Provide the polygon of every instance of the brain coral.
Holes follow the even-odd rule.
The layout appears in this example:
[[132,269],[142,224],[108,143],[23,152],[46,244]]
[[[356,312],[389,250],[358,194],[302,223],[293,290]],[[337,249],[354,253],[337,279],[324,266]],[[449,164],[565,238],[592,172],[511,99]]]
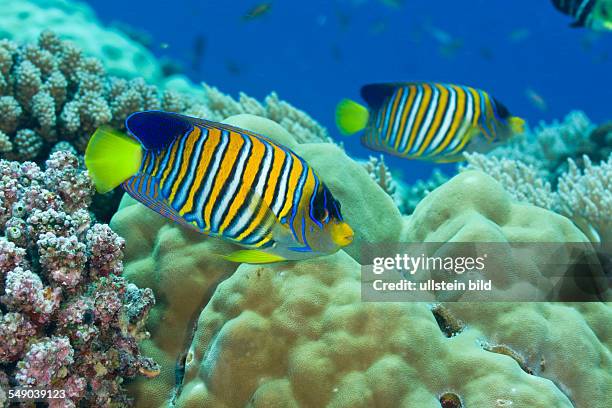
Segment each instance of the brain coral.
[[[142,344],[144,352],[162,364],[162,375],[150,381],[136,380],[131,387],[139,407],[165,406],[170,402],[179,407],[441,407],[440,399],[455,394],[466,407],[607,407],[604,396],[612,392],[609,321],[611,312],[607,304],[495,303],[363,303],[360,296],[360,269],[357,244],[326,258],[261,266],[228,264],[215,255],[232,250],[226,243],[195,234],[164,220],[141,205],[124,198],[125,204],[112,220],[111,227],[127,238],[125,275],[138,284],[152,287],[158,299],[148,327],[153,337]],[[478,172],[465,172],[429,194],[410,218],[401,217],[392,200],[361,166],[332,144],[298,144],[280,125],[242,114],[228,122],[262,132],[292,147],[311,163],[341,202],[347,219],[359,233],[357,242],[382,242],[403,239],[426,241],[457,239],[515,241],[585,241],[585,237],[565,218],[535,207],[515,203],[492,178]]]

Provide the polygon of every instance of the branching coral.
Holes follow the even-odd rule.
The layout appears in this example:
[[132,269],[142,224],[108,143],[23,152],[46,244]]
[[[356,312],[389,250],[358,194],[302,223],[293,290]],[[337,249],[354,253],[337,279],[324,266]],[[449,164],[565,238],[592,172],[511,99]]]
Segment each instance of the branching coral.
[[149,310],[155,303],[151,289],[141,289],[121,278],[124,240],[111,231],[107,225],[92,223],[87,209],[93,194],[91,183],[86,173],[78,169],[77,158],[66,151],[52,153],[44,171],[32,162],[21,163],[0,160],[0,321],[0,384],[5,392],[8,380],[12,386],[31,386],[66,390],[68,397],[63,406],[129,406],[129,400],[122,387],[122,379],[142,375],[154,375],[157,370],[155,362],[139,353],[138,341],[148,336],[143,326]]
[[585,154],[583,158],[584,170],[581,171],[573,160],[569,159],[568,171],[561,176],[558,183],[558,191],[562,213],[574,220],[592,235],[597,234],[596,240],[601,241],[608,245],[612,246],[612,153],[607,161],[595,166]]
[[279,99],[278,95],[274,91],[266,97],[263,104],[241,92],[238,100],[234,100],[231,96],[224,94],[214,87],[203,84],[206,92],[209,117],[219,122],[230,116],[247,113],[268,118],[278,123],[293,135],[299,143],[308,143],[327,142],[331,140],[326,128],[319,124],[306,113]]
[[541,177],[545,178],[554,185],[555,180],[567,169],[567,159],[571,158],[576,161],[581,161],[584,154],[595,160],[604,160],[609,153],[603,153],[605,150],[602,145],[601,137],[594,131],[595,127],[583,111],[572,111],[561,121],[555,121],[549,124],[541,121],[534,130],[511,141],[497,148],[489,153],[490,156],[515,160],[519,160],[533,167]]
[[384,161],[384,156],[380,154],[379,158],[370,155],[369,161],[362,164],[370,176],[387,194],[393,198],[400,208],[399,196],[397,194],[397,185]]
[[409,184],[399,183],[400,209],[403,214],[412,214],[420,201],[432,191],[440,186],[448,180],[448,177],[438,169],[434,169],[430,177],[425,180],[418,180],[413,184]]
[[70,142],[78,152],[82,153],[92,132],[99,126],[106,124],[121,128],[125,117],[134,111],[146,109],[157,109],[177,97],[170,91],[161,99],[157,88],[146,84],[142,79],[125,80],[106,75],[102,63],[94,58],[84,56],[72,43],[61,40],[51,32],[45,31],[40,35],[37,45],[19,45],[6,40],[0,41],[0,83],[4,84],[0,93],[0,109],[3,119],[0,130],[10,138],[3,149],[5,158],[21,160],[40,160],[46,157],[57,142]]
[[515,200],[528,203],[557,212],[571,219],[595,242],[603,242],[607,247],[612,241],[612,155],[598,165],[593,165],[588,156],[584,155],[581,159],[585,170],[580,170],[576,162],[572,158],[568,159],[567,172],[561,174],[557,182],[557,191],[553,190],[550,183],[538,175],[535,168],[518,160],[504,159],[475,153],[465,155],[468,165],[460,170],[475,169],[483,171],[496,179]]
[[[52,151],[67,150],[82,154],[92,133],[101,125],[108,125],[123,130],[125,118],[135,111],[161,109],[219,121],[231,114],[248,112],[274,119],[295,135],[298,140],[308,142],[324,142],[330,140],[326,130],[305,113],[278,99],[274,92],[262,104],[242,93],[238,102],[214,88],[204,85],[204,90],[187,87],[179,92],[168,86],[163,92],[139,78],[129,80],[107,75],[100,60],[87,56],[71,42],[63,41],[50,31],[43,31],[36,44],[19,45],[9,40],[0,40],[0,157],[13,160],[42,162]],[[118,202],[118,194],[108,194],[104,196],[97,196],[93,212],[102,219],[109,219]]]
[[467,161],[467,166],[463,169],[475,169],[483,171],[498,181],[517,201],[529,203],[544,208],[554,211],[558,211],[558,199],[556,195],[552,190],[550,183],[539,176],[536,169],[532,166],[517,160],[487,156],[477,153],[465,153],[464,156]]

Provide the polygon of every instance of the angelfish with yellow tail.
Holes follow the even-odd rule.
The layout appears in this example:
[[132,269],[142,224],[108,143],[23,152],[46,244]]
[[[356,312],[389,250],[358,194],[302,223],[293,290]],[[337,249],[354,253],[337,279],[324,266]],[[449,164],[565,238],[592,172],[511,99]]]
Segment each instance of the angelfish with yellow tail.
[[228,260],[247,263],[265,263],[309,258],[333,253],[353,240],[353,231],[342,218],[340,204],[310,166],[293,151],[259,134],[227,125],[167,112],[146,111],[132,114],[126,121],[127,134],[106,128],[99,128],[90,139],[85,155],[85,163],[98,191],[104,193],[120,185],[129,195],[165,217],[209,236],[218,237],[247,248],[225,256]]
[[364,130],[360,141],[368,148],[405,158],[432,161],[440,163],[459,161],[463,160],[463,152],[485,152],[506,141],[514,135],[524,131],[524,119],[511,115],[506,107],[486,92],[471,87],[430,82],[414,82],[410,83],[375,84],[363,86],[360,93],[369,106],[368,108],[346,98],[340,102],[336,111],[336,123],[342,134],[350,135]]

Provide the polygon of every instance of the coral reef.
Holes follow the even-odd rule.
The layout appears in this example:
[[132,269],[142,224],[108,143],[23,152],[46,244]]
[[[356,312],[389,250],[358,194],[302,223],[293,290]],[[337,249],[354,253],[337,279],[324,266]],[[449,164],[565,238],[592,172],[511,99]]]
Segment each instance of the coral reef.
[[214,291],[217,284],[235,271],[236,265],[226,261],[217,255],[227,253],[238,248],[219,240],[209,239],[196,232],[179,228],[152,211],[142,209],[142,205],[137,203],[126,195],[122,201],[120,209],[113,218],[111,226],[117,233],[129,235],[125,251],[126,261],[124,275],[138,286],[154,288],[157,301],[147,321],[147,329],[153,336],[140,342],[142,352],[160,364],[160,373],[158,377],[133,383],[130,390],[143,407],[162,406],[162,401],[172,398],[176,379],[186,356],[184,350],[192,335],[193,322]]
[[100,23],[90,6],[85,3],[65,0],[44,0],[34,1],[12,0],[2,0],[2,18],[0,22],[0,38],[6,38],[21,43],[34,43],[44,29],[51,30],[64,39],[72,41],[80,48],[86,50],[87,54],[103,62],[106,70],[112,75],[129,78],[144,77],[148,82],[158,83],[163,79],[162,72],[154,55],[142,45],[130,39],[121,31],[115,28],[106,28]]
[[581,171],[573,160],[569,159],[568,171],[561,176],[558,182],[558,194],[561,208],[560,212],[573,220],[591,235],[595,235],[595,241],[605,243],[612,253],[612,153],[606,162],[602,161],[598,166],[593,165],[588,156],[583,156],[584,170]]
[[401,197],[398,193],[398,186],[387,166],[384,161],[384,157],[382,154],[377,158],[371,155],[368,161],[362,164],[370,176],[388,195],[392,197],[399,208],[402,208],[402,204]]
[[432,191],[448,181],[448,177],[438,169],[434,169],[430,177],[424,180],[418,180],[412,184],[398,183],[398,190],[400,209],[403,214],[412,214],[420,201]]
[[[608,122],[595,128],[591,133],[590,138],[596,146],[596,151],[599,155],[599,159],[603,159],[611,154],[612,154],[612,122]],[[594,160],[598,160],[595,157]]]
[[131,113],[138,110],[160,109],[183,113],[216,121],[220,121],[229,116],[245,113],[255,114],[272,119],[289,131],[301,142],[330,142],[328,131],[302,111],[279,99],[275,92],[266,97],[263,104],[241,92],[238,101],[205,84],[200,92],[185,83],[167,87],[179,89],[160,92],[157,87],[148,84],[141,78],[129,80],[106,74],[102,61],[86,55],[71,42],[62,40],[51,31],[42,31],[36,45],[19,45],[15,42],[4,40],[0,41],[0,112],[4,119],[0,127],[0,147],[6,156],[21,159],[41,159],[57,140],[73,142],[77,151],[82,152],[92,131],[105,123],[122,129],[124,119]]
[[178,407],[298,406],[309,407],[333,406],[338,407],[440,407],[439,397],[451,391],[461,398],[465,406],[493,406],[501,399],[518,406],[538,406],[572,407],[571,402],[553,383],[541,377],[528,375],[510,357],[486,351],[479,345],[480,331],[467,329],[450,339],[441,331],[429,307],[422,303],[365,303],[360,300],[360,266],[343,252],[327,258],[286,265],[264,266],[241,265],[236,272],[219,286],[198,320],[196,332],[188,353],[183,388],[176,401]]
[[[354,244],[334,255],[307,261],[258,266],[232,264],[215,255],[233,250],[232,245],[194,233],[166,220],[127,197],[110,225],[127,239],[125,275],[139,285],[150,286],[160,297],[148,324],[152,337],[143,342],[143,352],[161,362],[161,376],[148,381],[136,380],[131,386],[138,407],[165,406],[172,401],[177,407],[299,406],[372,407],[401,406],[440,407],[440,400],[454,394],[467,406],[505,405],[605,408],[606,403],[591,396],[611,392],[609,338],[603,335],[611,308],[604,304],[443,304],[432,308],[424,303],[365,303],[361,301],[359,246],[366,242],[443,242],[455,240],[513,242],[578,242],[587,240],[569,220],[546,210],[514,202],[493,179],[479,172],[465,172],[427,195],[410,218],[402,217],[393,202],[365,170],[332,144],[299,144],[280,126],[260,118],[242,115],[226,121],[285,142],[311,163],[341,203],[347,220],[359,234]],[[528,263],[537,267],[537,260],[521,260],[508,271],[511,279]],[[566,359],[576,349],[584,350],[584,359]],[[521,311],[507,321],[508,310]],[[341,176],[350,172],[353,183]],[[456,328],[450,335],[444,328]]]
[[220,121],[231,116],[243,114],[251,114],[271,119],[279,124],[295,137],[296,141],[304,143],[332,142],[327,130],[304,112],[279,99],[278,95],[274,91],[266,97],[263,104],[241,92],[237,101],[230,96],[222,93],[216,88],[203,84],[207,97],[208,112],[191,112],[187,110],[188,114],[216,121]]
[[580,111],[572,111],[560,122],[556,121],[550,124],[542,122],[538,125],[534,131],[538,147],[549,168],[557,168],[566,162],[567,158],[576,157],[580,157],[584,154],[594,151],[594,146],[589,137],[594,127],[594,126],[584,112]]
[[[322,406],[355,407],[549,406],[603,408],[607,402],[592,396],[612,394],[609,324],[611,306],[603,303],[574,304],[372,303],[361,302],[361,245],[369,243],[482,241],[511,242],[583,242],[587,239],[567,218],[525,202],[567,214],[593,238],[609,231],[612,156],[598,167],[590,162],[609,157],[610,128],[595,128],[581,112],[570,113],[563,123],[541,124],[533,134],[488,156],[471,155],[468,166],[488,172],[465,171],[448,182],[440,172],[408,188],[393,180],[381,156],[364,166],[350,159],[315,120],[271,93],[262,103],[242,93],[235,99],[206,84],[198,89],[179,75],[168,78],[149,52],[117,31],[102,28],[88,7],[63,0],[7,1],[0,29],[0,57],[0,156],[11,159],[42,161],[50,155],[44,171],[32,163],[0,162],[0,341],[0,404],[9,386],[28,385],[66,389],[70,398],[63,406],[126,406],[131,403],[123,388],[126,377],[137,406],[218,407]],[[261,266],[231,264],[218,255],[237,249],[229,243],[209,238],[169,222],[126,196],[110,227],[90,220],[92,187],[76,163],[94,129],[106,123],[121,129],[126,115],[141,109],[163,109],[219,121],[260,132],[294,149],[315,168],[343,206],[343,215],[356,231],[355,243],[331,257]],[[509,261],[504,267],[507,290],[521,290],[527,275],[537,277],[542,260],[538,257]],[[112,197],[98,197],[97,205],[113,211]],[[41,30],[50,20],[59,36]]]
[[500,158],[496,156],[489,156],[477,153],[465,153],[466,165],[460,168],[460,170],[469,170],[474,169],[482,171],[486,173],[498,181],[511,195],[517,201],[531,204],[554,211],[559,211],[558,197],[552,190],[551,184],[540,176],[536,168],[521,161],[507,158]]
[[384,156],[381,154],[378,158],[371,156],[368,161],[362,163],[362,164],[373,180],[391,197],[402,214],[409,215],[413,213],[417,205],[427,194],[447,181],[448,177],[438,169],[434,169],[430,177],[424,180],[418,180],[412,184],[407,184],[400,179],[393,176],[389,168],[384,161]]
[[528,203],[557,212],[570,218],[594,242],[603,243],[604,248],[609,248],[612,243],[612,225],[610,221],[612,217],[612,154],[598,165],[593,165],[589,157],[584,155],[580,161],[585,169],[581,170],[573,159],[569,158],[566,172],[562,174],[556,182],[557,191],[553,191],[550,183],[539,176],[535,168],[518,160],[504,159],[475,153],[465,155],[468,164],[460,170],[476,169],[483,171],[496,179],[515,200]]
[[[0,156],[12,160],[41,162],[52,152],[59,150],[68,150],[82,155],[92,133],[100,126],[109,125],[123,130],[125,118],[135,111],[160,109],[188,114],[212,120],[221,120],[229,114],[255,113],[278,120],[283,127],[293,132],[300,141],[323,142],[330,140],[326,130],[306,114],[283,101],[274,93],[268,96],[263,105],[242,93],[238,102],[207,85],[200,91],[187,84],[169,86],[162,92],[155,86],[147,84],[141,77],[129,80],[105,74],[103,63],[95,58],[86,56],[71,42],[62,40],[50,31],[43,31],[35,44],[19,45],[12,41],[0,40],[0,115],[3,119],[0,125]],[[93,211],[100,220],[108,220],[116,208],[120,196],[114,192],[96,196]],[[181,91],[171,90],[174,86]]]
[[5,393],[8,386],[30,386],[66,390],[68,399],[60,402],[62,407],[83,406],[129,406],[130,400],[123,389],[122,380],[139,375],[154,375],[159,368],[153,360],[140,354],[137,342],[149,335],[144,329],[144,321],[155,302],[151,289],[141,289],[121,277],[124,241],[105,224],[93,224],[87,210],[94,191],[86,172],[79,170],[76,156],[66,151],[52,153],[44,171],[31,162],[0,161],[0,346],[0,383]]
[[581,160],[585,154],[595,161],[605,160],[608,156],[612,147],[611,139],[607,139],[607,132],[605,126],[597,128],[582,111],[572,111],[561,121],[555,121],[549,124],[541,121],[534,130],[516,138],[490,152],[488,156],[521,161],[535,169],[541,177],[554,184],[561,174],[567,170],[568,159],[572,159],[582,165]]
[[21,161],[44,159],[61,142],[60,148],[83,153],[90,135],[98,127],[106,123],[121,129],[125,117],[136,110],[159,109],[163,106],[172,106],[178,97],[173,91],[167,91],[163,98],[159,97],[157,88],[146,84],[143,79],[126,80],[107,75],[100,61],[86,56],[70,42],[60,40],[57,36],[49,31],[44,31],[40,36],[36,45],[19,46],[13,42],[5,40],[0,41],[0,85],[0,111],[4,119],[0,125],[0,129],[8,140],[3,149],[4,157]]

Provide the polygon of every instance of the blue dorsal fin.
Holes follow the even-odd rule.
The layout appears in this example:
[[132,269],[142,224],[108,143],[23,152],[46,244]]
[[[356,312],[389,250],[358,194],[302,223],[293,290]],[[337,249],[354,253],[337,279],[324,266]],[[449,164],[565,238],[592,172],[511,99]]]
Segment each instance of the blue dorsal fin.
[[218,129],[230,132],[234,132],[239,133],[257,138],[278,147],[284,147],[275,141],[266,136],[247,129],[240,128],[235,126],[219,122],[214,122],[199,118],[191,117],[184,117],[191,122],[194,126],[198,126],[204,128],[211,128]]
[[381,107],[386,99],[390,97],[394,93],[398,87],[402,86],[403,84],[390,83],[388,84],[372,84],[366,85],[361,88],[361,94],[362,98],[366,101],[370,108],[375,109]]
[[393,94],[398,88],[426,84],[433,85],[435,82],[419,81],[412,81],[408,82],[384,83],[364,85],[361,89],[361,95],[371,108],[377,108],[381,107],[385,100],[393,95]]
[[164,148],[174,140],[190,131],[196,126],[204,128],[213,128],[245,134],[261,139],[278,146],[278,144],[265,136],[248,130],[222,123],[209,121],[204,119],[183,115],[176,113],[160,111],[143,111],[134,113],[127,118],[125,124],[128,131],[135,138],[148,150],[154,150]]
[[148,150],[154,150],[164,148],[174,140],[190,131],[193,127],[193,118],[174,113],[159,111],[144,111],[134,113],[127,118],[125,122],[126,129],[133,136]]

